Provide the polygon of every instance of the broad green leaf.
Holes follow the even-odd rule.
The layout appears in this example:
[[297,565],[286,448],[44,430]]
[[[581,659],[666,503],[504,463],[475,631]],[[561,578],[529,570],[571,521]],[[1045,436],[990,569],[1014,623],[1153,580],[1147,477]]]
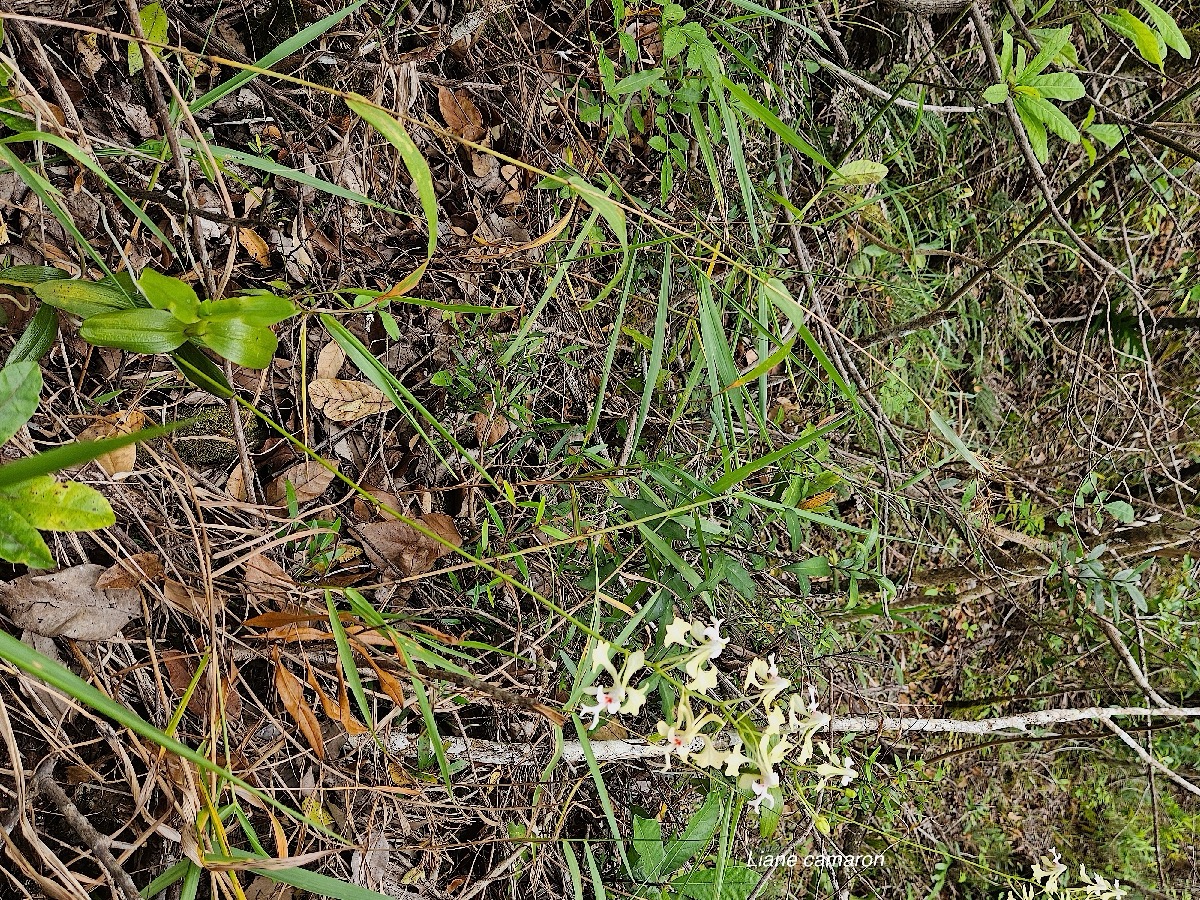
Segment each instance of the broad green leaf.
[[1030,98],[1021,98],[1021,103],[1027,105],[1041,121],[1049,131],[1070,143],[1078,143],[1080,139],[1079,132],[1064,113],[1051,103],[1041,98]]
[[658,67],[631,74],[622,79],[615,85],[614,92],[617,96],[637,92],[661,80],[663,75],[663,70]]
[[1162,70],[1166,44],[1159,34],[1127,10],[1118,9],[1115,15],[1103,15],[1103,19],[1118,32],[1133,42],[1140,55],[1148,62]]
[[122,290],[115,285],[81,279],[54,279],[38,284],[33,289],[36,296],[45,303],[84,319],[103,313],[133,308],[135,304]]
[[667,844],[660,871],[667,876],[678,871],[691,859],[706,850],[722,820],[723,814],[723,806],[721,795],[715,791],[711,791],[702,806],[692,814],[683,832]]
[[0,370],[0,445],[8,442],[13,436],[29,419],[37,408],[39,402],[42,385],[42,376],[37,360],[27,360],[10,364]]
[[1015,99],[1016,108],[1023,124],[1035,155],[1039,162],[1044,163],[1048,160],[1048,139],[1045,125],[1041,121],[1036,112],[1025,104],[1030,98],[1018,95]]
[[1086,93],[1085,87],[1078,77],[1074,73],[1058,72],[1040,75],[1027,79],[1025,83],[1036,88],[1041,97],[1049,100],[1068,101],[1073,101],[1084,97]]
[[717,868],[698,868],[672,880],[671,887],[690,900],[747,900],[758,884],[764,874],[739,863],[725,865],[718,895],[716,882]]
[[722,80],[726,89],[744,110],[758,120],[787,144],[831,172],[835,168],[826,157],[785,123],[772,111],[753,97],[746,88],[726,78]]
[[58,333],[58,318],[54,308],[45,304],[41,304],[12,350],[7,361],[8,365],[29,360],[37,362],[50,350]]
[[297,308],[289,299],[265,293],[260,295],[240,296],[201,302],[199,310],[200,316],[212,319],[237,318],[251,325],[264,326],[273,325],[296,314]]
[[829,183],[840,187],[874,185],[884,180],[888,172],[887,165],[868,159],[857,159],[841,166],[829,177]]
[[23,517],[35,528],[47,531],[83,531],[108,527],[115,523],[115,516],[106,498],[92,487],[76,482],[60,482],[48,474],[0,489],[0,498],[19,509]]
[[186,340],[182,323],[166,310],[135,308],[102,313],[88,317],[80,327],[80,336],[93,345],[119,348],[132,352],[146,354],[166,353],[179,347]]
[[228,399],[234,397],[234,392],[220,367],[201,351],[195,343],[188,341],[170,354],[173,364],[192,384],[222,399]]
[[54,569],[55,562],[44,540],[35,528],[5,498],[0,498],[0,558],[16,564],[23,564],[36,569]]
[[370,125],[398,150],[416,189],[420,200],[428,231],[427,250],[427,262],[436,253],[438,222],[438,206],[431,173],[428,164],[402,124],[392,116],[365,99],[355,96],[345,99],[349,108]]
[[138,280],[138,286],[150,305],[156,309],[169,311],[178,321],[188,324],[196,322],[199,317],[198,312],[200,301],[195,291],[191,286],[179,279],[161,274],[150,268],[145,268]]
[[656,881],[663,863],[664,849],[660,822],[654,818],[644,818],[635,814],[633,818],[632,841],[633,849],[637,856],[637,865],[649,881]]
[[685,32],[677,26],[670,26],[665,29],[662,36],[663,46],[663,60],[668,61],[675,58],[685,49],[687,41]]
[[11,267],[0,269],[0,284],[6,284],[21,287],[27,287],[31,288],[46,281],[71,278],[70,274],[64,270],[48,266],[26,265],[19,265]]
[[1028,83],[1028,79],[1039,74],[1058,57],[1070,40],[1071,26],[1064,27],[1046,32],[1040,42],[1040,49],[1036,56],[1016,75],[1016,83]]
[[1124,138],[1124,132],[1121,126],[1110,124],[1097,124],[1088,125],[1087,132],[1098,140],[1110,149],[1118,145]]
[[250,324],[240,318],[223,317],[203,320],[196,326],[195,338],[222,357],[244,368],[263,369],[271,364],[279,339],[269,328]]
[[[143,34],[147,40],[159,44],[166,43],[168,28],[167,14],[159,3],[153,2],[141,8],[139,14]],[[129,75],[136,75],[144,68],[143,52],[149,52],[157,56],[161,56],[161,49],[153,47],[142,47],[136,42],[130,41],[127,47]]]
[[991,86],[984,90],[982,94],[984,100],[989,103],[994,104],[1001,104],[1009,95],[1009,88],[1007,82],[1002,82]]
[[1013,64],[1013,58],[1014,44],[1012,34],[1008,31],[1002,32],[1002,50],[1000,60],[1002,73],[1006,80],[1009,78]]
[[930,420],[943,437],[951,444],[964,461],[987,477],[991,477],[991,473],[967,446],[957,433],[936,410],[930,408],[928,412]]
[[1162,39],[1167,46],[1175,50],[1182,58],[1191,59],[1191,48],[1175,20],[1166,10],[1149,0],[1137,0],[1150,16]]

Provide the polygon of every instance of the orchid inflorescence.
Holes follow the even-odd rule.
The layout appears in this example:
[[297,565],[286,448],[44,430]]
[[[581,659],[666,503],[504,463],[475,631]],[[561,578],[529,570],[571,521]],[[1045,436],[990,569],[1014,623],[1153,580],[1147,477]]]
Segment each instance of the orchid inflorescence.
[[[663,648],[681,647],[681,652],[663,661],[663,666],[681,669],[688,675],[670,726],[661,720],[656,729],[668,767],[673,760],[722,771],[754,796],[749,805],[758,813],[762,804],[774,808],[781,779],[776,768],[790,757],[802,767],[810,762],[816,745],[827,759],[814,767],[820,789],[835,780],[844,788],[858,776],[849,756],[841,756],[815,735],[830,722],[830,715],[820,710],[815,687],[787,694],[792,682],[779,674],[774,654],[766,660],[755,659],[748,665],[743,684],[744,699],[761,708],[766,726],[755,727],[747,714],[731,712],[733,707],[710,697],[718,683],[718,673],[712,661],[720,657],[730,639],[721,635],[722,620],[701,621],[676,618],[665,628]],[[637,714],[646,700],[646,691],[634,685],[636,675],[647,666],[645,654],[640,650],[630,653],[619,671],[612,661],[612,645],[599,641],[591,652],[594,666],[611,676],[585,690],[595,701],[580,707],[581,715],[592,717],[590,728],[597,725],[601,714]],[[693,695],[710,704],[715,710],[697,714],[692,708]]]
[[1052,849],[1050,854],[1041,856],[1038,863],[1033,866],[1032,883],[1023,885],[1019,891],[1009,891],[1007,900],[1032,900],[1039,897],[1061,898],[1061,900],[1090,898],[1094,900],[1122,900],[1129,892],[1120,886],[1119,880],[1109,881],[1097,873],[1088,874],[1085,866],[1081,865],[1079,871],[1079,884],[1073,888],[1059,882],[1069,869],[1062,863],[1058,851]]

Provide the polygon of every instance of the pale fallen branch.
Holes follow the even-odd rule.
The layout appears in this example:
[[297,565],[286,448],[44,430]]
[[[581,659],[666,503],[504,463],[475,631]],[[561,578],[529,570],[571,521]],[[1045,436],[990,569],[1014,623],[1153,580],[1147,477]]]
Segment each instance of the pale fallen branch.
[[1153,769],[1159,772],[1175,783],[1192,793],[1200,796],[1200,788],[1181,776],[1154,757],[1131,736],[1117,725],[1109,718],[1105,717],[1100,720],[1120,739],[1135,752],[1138,757]]
[[[1200,718],[1200,708],[1091,707],[1080,709],[1052,709],[982,720],[872,716],[837,717],[825,727],[835,733],[906,733],[919,732],[987,735],[1004,732],[1024,733],[1031,728],[1040,728],[1080,721],[1099,721],[1107,725],[1115,718]],[[530,744],[515,744],[471,738],[452,737],[444,739],[447,757],[466,758],[477,764],[500,766],[544,764],[546,756],[544,748]],[[597,763],[634,762],[666,757],[666,748],[638,739],[591,741],[589,745]],[[391,734],[386,742],[387,751],[398,756],[414,755],[417,751],[417,737],[406,734]],[[586,757],[579,741],[563,741],[561,761],[573,765],[584,762]],[[363,735],[352,740],[349,745],[357,750],[366,750],[376,745]],[[699,749],[701,743],[697,739],[693,749]]]

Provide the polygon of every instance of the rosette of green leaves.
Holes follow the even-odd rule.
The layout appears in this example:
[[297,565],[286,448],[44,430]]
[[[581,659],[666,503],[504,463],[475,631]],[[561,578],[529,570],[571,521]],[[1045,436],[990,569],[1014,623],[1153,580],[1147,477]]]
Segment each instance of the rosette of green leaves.
[[272,360],[279,340],[270,327],[298,312],[291,300],[263,291],[223,299],[201,301],[192,287],[184,282],[146,268],[135,284],[126,273],[96,282],[76,279],[45,281],[32,287],[35,294],[44,302],[83,319],[79,334],[92,345],[112,347],[143,354],[170,354],[189,343],[206,348],[242,367],[264,369]]
[[982,96],[988,103],[1001,104],[1011,97],[1038,160],[1044,163],[1048,160],[1048,134],[1052,133],[1072,144],[1080,144],[1081,133],[1065,114],[1051,101],[1068,102],[1082,98],[1086,92],[1083,84],[1075,74],[1068,72],[1044,72],[1052,63],[1069,64],[1076,57],[1070,42],[1071,26],[1058,29],[1043,30],[1040,35],[1040,49],[1033,59],[1026,63],[1026,52],[1023,46],[1014,47],[1013,36],[1006,31],[1002,37],[1003,42],[1000,64],[1005,80],[986,89]]

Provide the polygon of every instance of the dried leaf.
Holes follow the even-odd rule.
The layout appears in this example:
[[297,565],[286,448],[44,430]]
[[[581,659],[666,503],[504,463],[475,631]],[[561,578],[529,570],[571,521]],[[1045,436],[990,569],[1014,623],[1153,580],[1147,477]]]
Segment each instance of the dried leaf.
[[232,471],[226,483],[225,488],[226,493],[235,500],[244,502],[249,498],[246,489],[244,469],[239,464]]
[[381,689],[399,708],[404,708],[407,704],[407,700],[400,682],[397,678],[377,664],[366,651],[362,651],[368,663],[375,672]]
[[452,91],[445,87],[439,87],[438,93],[439,107],[444,121],[452,132],[468,141],[477,142],[486,134],[481,115],[470,95],[463,89]]
[[[405,522],[399,521],[385,521],[358,526],[357,531],[367,553],[375,564],[382,569],[393,566],[404,575],[421,574],[430,570],[438,559],[452,551],[446,545],[423,534]],[[421,517],[422,524],[454,547],[461,547],[462,539],[451,517],[437,513],[430,513]]]
[[[174,691],[182,698],[196,672],[195,664],[191,657],[177,651],[167,651],[159,654],[168,673],[168,681]],[[202,717],[207,714],[207,685],[201,682],[188,701],[187,710],[193,714]]]
[[[124,412],[112,414],[93,424],[80,433],[79,439],[84,441],[96,440],[129,434],[144,427],[147,418],[140,410],[132,409]],[[95,460],[110,477],[135,470],[137,455],[137,444],[131,444],[98,457]]]
[[370,833],[365,849],[357,849],[351,857],[351,873],[354,884],[377,892],[382,889],[385,876],[390,866],[392,846],[383,827],[377,827]]
[[509,430],[509,422],[503,415],[497,414],[490,416],[484,413],[477,413],[474,418],[473,422],[479,444],[484,448],[493,446],[505,437]]
[[278,649],[272,654],[275,665],[275,687],[287,712],[297,723],[302,734],[319,759],[324,759],[324,743],[322,733],[315,714],[305,699],[303,685],[281,662]]
[[318,356],[314,375],[316,379],[336,379],[346,358],[345,352],[337,342],[332,340],[323,347]]
[[296,584],[283,568],[269,558],[259,552],[246,559],[244,576],[246,591],[251,600],[262,605],[271,606],[277,605],[285,601]]
[[289,469],[270,483],[267,488],[267,501],[273,505],[286,505],[287,483],[291,482],[294,488],[297,502],[302,504],[321,496],[334,480],[335,473],[314,460],[307,460]]
[[107,640],[119,632],[142,609],[139,591],[127,589],[99,590],[95,584],[105,568],[92,564],[85,564],[48,574],[22,576],[9,583],[0,584],[0,604],[17,626],[46,637],[64,637],[76,640]]
[[118,561],[112,566],[102,572],[96,583],[96,588],[101,590],[118,589],[129,589],[138,587],[142,584],[155,581],[161,577],[164,571],[162,562],[157,552],[147,551]]
[[239,242],[257,264],[263,267],[269,267],[271,263],[269,246],[263,238],[250,228],[240,227],[238,231]]
[[[369,730],[357,720],[350,712],[346,701],[344,681],[339,678],[339,700],[334,701],[320,686],[313,671],[309,668],[306,679],[310,687],[316,692],[326,716],[332,720],[340,722],[346,730],[348,735],[355,736],[365,733]],[[341,671],[339,667],[339,677]]]
[[[168,602],[182,612],[190,616],[201,619],[207,619],[210,613],[206,596],[195,592],[180,582],[168,578],[163,581],[163,595]],[[214,594],[214,602],[219,610],[223,605],[219,596]]]
[[352,422],[380,412],[391,406],[384,394],[373,385],[365,382],[344,380],[333,378],[319,378],[312,381],[309,386],[309,395],[312,406],[323,411],[329,419],[340,422]]

